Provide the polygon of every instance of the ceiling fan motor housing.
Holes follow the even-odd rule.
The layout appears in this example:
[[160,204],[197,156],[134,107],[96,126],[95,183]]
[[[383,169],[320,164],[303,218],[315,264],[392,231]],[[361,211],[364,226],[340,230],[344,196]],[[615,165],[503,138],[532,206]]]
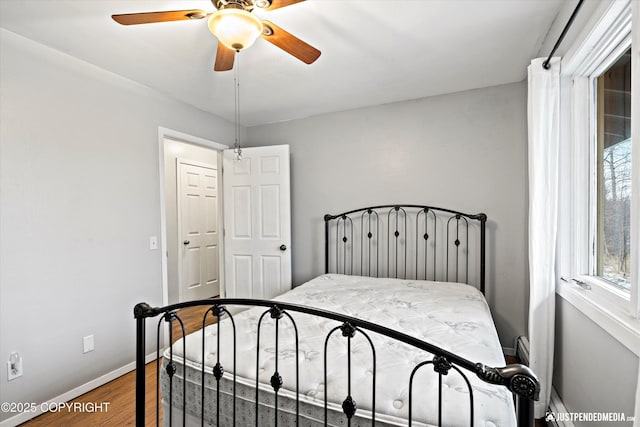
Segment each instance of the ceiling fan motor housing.
[[227,8],[233,8],[242,9],[246,11],[250,12],[256,7],[260,8],[265,9],[271,6],[272,2],[271,0],[212,0],[213,5],[219,10]]

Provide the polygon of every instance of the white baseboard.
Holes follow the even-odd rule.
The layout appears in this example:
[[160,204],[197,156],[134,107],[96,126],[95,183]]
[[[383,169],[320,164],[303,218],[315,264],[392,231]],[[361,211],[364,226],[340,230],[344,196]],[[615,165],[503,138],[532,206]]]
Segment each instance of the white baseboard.
[[[36,406],[36,411],[30,412],[24,412],[16,415],[10,418],[0,422],[0,427],[14,427],[40,415],[44,413],[42,409],[54,404],[67,402],[90,391],[134,370],[136,366],[135,361],[90,381],[62,394],[46,402],[42,402]],[[156,351],[150,354],[145,357],[145,364],[156,360]],[[160,354],[164,353],[161,350]]]
[[514,348],[506,347],[502,347],[503,354],[509,356],[516,356],[516,349]]
[[529,343],[527,337],[523,336],[518,336],[515,341],[513,348],[507,347],[502,347],[503,354],[509,356],[517,356],[520,360],[522,364],[528,365],[529,361]]
[[[551,393],[550,399],[549,410],[553,413],[568,413],[568,411],[554,388],[552,388]],[[554,421],[549,421],[549,425],[560,427],[574,427],[574,423],[571,421]]]

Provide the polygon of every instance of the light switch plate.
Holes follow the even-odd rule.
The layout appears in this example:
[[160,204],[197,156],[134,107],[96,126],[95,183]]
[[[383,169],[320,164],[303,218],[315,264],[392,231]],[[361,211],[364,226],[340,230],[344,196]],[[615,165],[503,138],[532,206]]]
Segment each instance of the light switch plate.
[[90,352],[94,350],[94,335],[89,335],[84,337],[83,338],[83,353],[87,353]]

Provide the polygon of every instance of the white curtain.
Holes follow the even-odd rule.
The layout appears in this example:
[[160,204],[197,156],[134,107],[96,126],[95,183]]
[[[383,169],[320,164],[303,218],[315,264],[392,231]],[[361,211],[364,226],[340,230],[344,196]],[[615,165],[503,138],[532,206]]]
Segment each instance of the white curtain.
[[553,366],[555,317],[556,249],[558,199],[559,118],[560,110],[560,58],[552,58],[549,70],[542,67],[545,58],[533,59],[528,69],[528,157],[529,179],[529,247],[530,289],[529,322],[530,356],[530,366],[539,378],[541,385],[540,401],[535,404],[535,418],[543,418],[550,400]]

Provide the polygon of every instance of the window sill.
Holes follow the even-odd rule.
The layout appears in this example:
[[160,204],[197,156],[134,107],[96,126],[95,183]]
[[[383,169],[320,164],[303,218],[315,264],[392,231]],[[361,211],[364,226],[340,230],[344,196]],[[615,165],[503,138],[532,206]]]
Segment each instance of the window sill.
[[640,357],[640,320],[632,317],[626,308],[619,304],[614,303],[611,299],[605,298],[592,290],[584,289],[577,285],[566,283],[560,281],[556,287],[556,293],[597,324],[636,355]]

